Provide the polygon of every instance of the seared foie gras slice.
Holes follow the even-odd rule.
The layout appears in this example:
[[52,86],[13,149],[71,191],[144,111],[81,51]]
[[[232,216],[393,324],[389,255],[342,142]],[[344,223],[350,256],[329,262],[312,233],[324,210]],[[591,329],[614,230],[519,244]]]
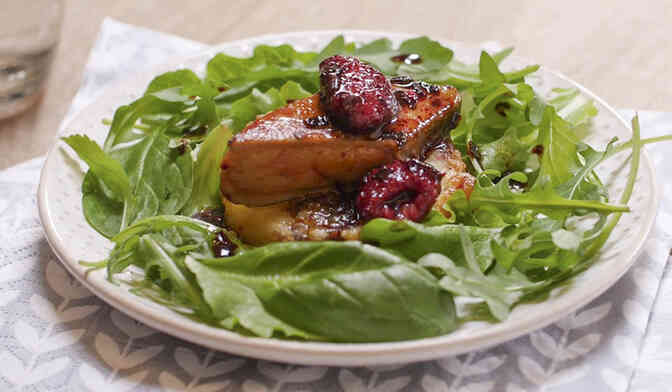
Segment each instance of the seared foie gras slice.
[[[307,240],[358,240],[362,223],[360,214],[355,205],[355,194],[352,189],[350,193],[338,192],[329,192],[319,195],[313,195],[269,206],[253,207],[233,203],[223,197],[225,209],[225,222],[236,231],[243,241],[255,245],[261,245],[273,242]],[[459,152],[448,139],[436,145],[429,151],[425,162],[444,174],[441,180],[441,192],[432,208],[437,210],[449,217],[450,212],[441,208],[457,189],[463,189],[469,196],[473,187],[475,178],[469,174]]]
[[415,158],[421,156],[426,146],[442,135],[444,130],[454,127],[458,117],[460,98],[455,88],[434,86],[404,79],[404,86],[392,85],[401,107],[395,121],[381,129],[378,135],[356,135],[336,128],[322,110],[319,94],[295,102],[262,116],[250,124],[232,139],[222,163],[221,178],[221,190],[223,195],[234,203],[256,206],[268,205],[327,190],[337,184],[357,181],[371,169],[397,159]]

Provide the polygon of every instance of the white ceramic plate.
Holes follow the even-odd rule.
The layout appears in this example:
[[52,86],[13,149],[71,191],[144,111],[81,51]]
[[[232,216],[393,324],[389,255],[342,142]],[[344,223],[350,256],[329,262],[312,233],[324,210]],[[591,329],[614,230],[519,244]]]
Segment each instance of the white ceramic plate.
[[[633,263],[653,224],[658,204],[658,197],[653,167],[644,151],[635,194],[629,205],[633,212],[625,215],[609,240],[596,264],[579,276],[569,288],[555,292],[544,303],[523,305],[515,308],[508,320],[497,324],[469,323],[449,335],[419,340],[392,343],[348,344],[304,342],[245,337],[229,331],[200,324],[177,314],[157,304],[131,294],[126,289],[108,283],[102,270],[86,275],[86,268],[78,264],[78,260],[101,260],[107,256],[112,244],[88,226],[82,213],[80,188],[85,167],[66,150],[60,141],[51,150],[42,171],[38,197],[40,215],[49,243],[66,268],[89,289],[112,306],[142,322],[166,333],[215,349],[252,357],[292,363],[347,366],[376,365],[424,360],[485,348],[517,337],[543,327],[569,314],[601,294],[621,277]],[[343,33],[348,41],[364,42],[387,36],[397,44],[411,35],[358,31],[324,31],[269,35],[223,44],[205,52],[184,58],[135,75],[131,78],[108,89],[92,104],[80,112],[65,128],[65,134],[84,132],[99,143],[103,141],[108,129],[100,123],[102,118],[110,118],[115,108],[138,97],[152,78],[159,73],[184,67],[203,72],[207,61],[216,53],[223,52],[238,56],[249,56],[256,45],[289,43],[299,50],[318,50],[337,34]],[[603,147],[613,135],[628,141],[631,133],[628,125],[604,102],[581,86],[563,76],[542,67],[529,81],[544,94],[554,87],[577,87],[597,104],[600,111],[593,124],[594,131],[589,140],[593,144]],[[601,175],[606,181],[612,199],[616,199],[624,187],[627,165],[620,165],[628,155],[622,153],[601,168]],[[453,42],[443,42],[455,50],[457,58],[472,62],[476,61],[481,48]],[[528,65],[533,62],[513,57],[504,62],[504,69]]]

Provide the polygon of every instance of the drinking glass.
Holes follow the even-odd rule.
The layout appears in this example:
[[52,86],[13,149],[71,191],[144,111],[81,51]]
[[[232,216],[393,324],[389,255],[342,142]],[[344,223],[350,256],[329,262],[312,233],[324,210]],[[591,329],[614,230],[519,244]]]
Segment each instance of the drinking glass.
[[54,51],[59,39],[60,29],[63,13],[63,0],[3,0],[0,9],[0,119],[6,118],[16,114],[28,108],[39,99],[43,90],[52,60]]

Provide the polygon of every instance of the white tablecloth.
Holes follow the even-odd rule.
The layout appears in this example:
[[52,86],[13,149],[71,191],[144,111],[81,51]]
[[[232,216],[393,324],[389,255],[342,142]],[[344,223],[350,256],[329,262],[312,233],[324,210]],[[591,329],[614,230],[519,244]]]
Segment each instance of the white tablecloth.
[[[672,143],[647,147],[654,160],[665,195],[656,226],[635,266],[611,289],[577,313],[549,327],[485,351],[420,363],[372,368],[334,368],[294,366],[250,359],[212,351],[160,333],[131,320],[94,297],[67,274],[49,248],[37,218],[35,195],[42,159],[35,159],[0,173],[0,390],[47,391],[226,391],[260,392],[265,391],[456,391],[465,392],[554,390],[559,391],[670,391],[672,369],[672,307],[665,306],[672,291],[672,277],[665,273],[672,237],[672,174],[666,170],[672,166]],[[65,121],[99,93],[102,87],[140,68],[201,49],[205,45],[106,19],[90,56],[82,86]],[[643,138],[672,132],[672,113],[640,112]],[[634,112],[625,109],[621,114],[629,118]]]

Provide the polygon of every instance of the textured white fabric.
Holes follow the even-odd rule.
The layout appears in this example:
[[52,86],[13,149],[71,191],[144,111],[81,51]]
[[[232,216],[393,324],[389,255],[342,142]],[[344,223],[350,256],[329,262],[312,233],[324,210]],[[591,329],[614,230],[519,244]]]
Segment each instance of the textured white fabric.
[[[672,242],[672,175],[664,169],[672,166],[672,145],[660,144],[648,148],[658,168],[658,178],[665,194],[656,226],[635,266],[610,290],[577,313],[549,327],[485,351],[420,363],[372,368],[334,368],[293,366],[243,358],[209,350],[157,332],[130,319],[101,302],[68,275],[50,250],[39,225],[35,202],[35,195],[42,159],[31,160],[0,173],[0,390],[47,391],[238,391],[251,392],[274,391],[458,391],[465,392],[554,390],[559,391],[651,391],[668,390],[666,383],[672,374],[672,338],[666,333],[672,325],[672,307],[666,307],[666,292],[672,292],[672,275],[663,274]],[[203,48],[201,44],[106,19],[89,59],[83,84],[65,121],[98,95],[105,85],[137,69]],[[672,114],[644,112],[640,114],[644,138],[672,131]],[[631,117],[632,111],[622,111],[623,116]]]

